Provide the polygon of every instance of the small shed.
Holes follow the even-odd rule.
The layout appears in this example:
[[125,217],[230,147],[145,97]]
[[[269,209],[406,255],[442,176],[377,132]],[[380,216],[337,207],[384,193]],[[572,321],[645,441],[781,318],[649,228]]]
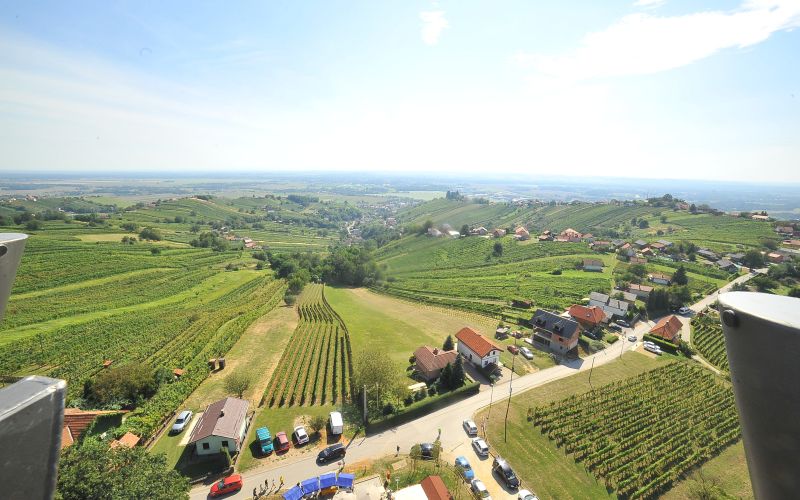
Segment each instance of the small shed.
[[107,368],[111,366],[113,364],[113,360],[104,360],[103,364],[103,368]]

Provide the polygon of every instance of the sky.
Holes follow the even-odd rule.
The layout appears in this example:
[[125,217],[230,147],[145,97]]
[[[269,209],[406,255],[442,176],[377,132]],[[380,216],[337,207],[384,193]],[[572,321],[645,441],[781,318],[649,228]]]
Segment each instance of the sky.
[[748,182],[800,182],[800,0],[679,1],[655,0],[545,2],[525,0],[485,1],[384,1],[124,2],[0,1],[0,171],[113,172],[383,171],[539,175],[712,179]]

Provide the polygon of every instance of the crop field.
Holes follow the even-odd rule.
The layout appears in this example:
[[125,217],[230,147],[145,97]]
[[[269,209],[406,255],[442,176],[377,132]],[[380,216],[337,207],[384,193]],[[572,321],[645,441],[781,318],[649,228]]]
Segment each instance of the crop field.
[[351,393],[352,357],[349,333],[345,325],[325,299],[323,285],[310,284],[297,307],[300,320],[260,402],[269,406],[322,405],[347,401]]
[[703,369],[684,363],[673,363],[644,373],[638,377],[609,384],[592,391],[531,409],[531,422],[539,430],[622,498],[654,498],[666,490],[687,471],[705,462],[739,439],[740,431],[732,390],[714,375]]
[[[611,271],[617,263],[613,256],[592,253],[584,243],[518,242],[509,237],[497,240],[474,237],[457,239],[442,239],[423,236],[411,236],[386,245],[378,251],[379,262],[386,265],[387,279],[378,290],[397,297],[499,317],[507,312],[506,303],[514,298],[532,299],[537,307],[562,309],[588,296],[591,291],[606,291],[611,289]],[[602,259],[607,267],[601,274],[575,270],[575,266],[584,258]],[[496,241],[503,244],[503,254],[497,257],[493,252]]]
[[691,338],[692,344],[703,357],[718,368],[722,370],[729,371],[729,367],[727,357],[723,331],[720,322],[719,317],[716,313],[709,311],[703,316],[697,316],[691,319],[691,325],[692,331]]

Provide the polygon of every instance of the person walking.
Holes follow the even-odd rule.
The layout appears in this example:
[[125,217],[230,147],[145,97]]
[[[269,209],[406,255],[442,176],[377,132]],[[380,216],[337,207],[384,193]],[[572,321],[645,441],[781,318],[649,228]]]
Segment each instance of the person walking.
[[280,477],[280,486],[281,488],[284,484],[284,479],[282,475]]
[[398,444],[396,450],[396,456],[399,456],[400,448],[400,447]]

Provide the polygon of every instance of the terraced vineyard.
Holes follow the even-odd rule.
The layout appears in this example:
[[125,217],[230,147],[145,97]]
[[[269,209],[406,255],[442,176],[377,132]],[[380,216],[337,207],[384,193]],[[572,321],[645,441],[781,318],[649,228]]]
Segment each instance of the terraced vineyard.
[[691,324],[692,332],[691,336],[692,344],[703,357],[718,368],[722,370],[729,371],[729,367],[727,357],[722,328],[719,317],[717,313],[709,310],[704,316],[697,316],[691,320]]
[[345,325],[325,299],[323,285],[309,284],[303,294],[302,299],[297,308],[300,320],[285,350],[260,403],[271,406],[320,405],[334,403],[340,403],[348,399],[351,393],[352,359],[349,334]]
[[533,425],[593,474],[621,498],[654,498],[668,489],[682,474],[708,460],[741,436],[732,390],[710,372],[686,363],[673,363],[644,373],[637,377],[615,383],[541,407],[531,408],[530,414]]

